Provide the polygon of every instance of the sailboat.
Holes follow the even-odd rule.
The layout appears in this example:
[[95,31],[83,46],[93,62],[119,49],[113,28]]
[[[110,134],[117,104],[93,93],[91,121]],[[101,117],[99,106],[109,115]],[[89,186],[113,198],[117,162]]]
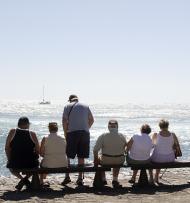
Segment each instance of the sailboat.
[[42,105],[47,104],[51,104],[50,101],[46,101],[44,98],[44,95],[45,89],[43,85],[43,99],[40,103],[39,101],[39,104],[44,104]]

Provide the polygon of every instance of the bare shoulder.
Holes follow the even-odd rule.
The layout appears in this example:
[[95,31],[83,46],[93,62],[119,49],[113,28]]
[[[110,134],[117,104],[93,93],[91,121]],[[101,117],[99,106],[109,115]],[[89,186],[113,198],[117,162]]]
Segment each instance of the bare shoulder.
[[46,137],[43,137],[41,141],[41,143],[45,143],[45,141]]
[[153,140],[155,138],[157,138],[158,133],[153,133],[152,136]]
[[17,129],[11,129],[9,132],[9,134],[14,134],[16,130]]
[[8,134],[7,138],[6,139],[6,145],[10,143],[12,140],[15,133],[16,129],[11,129]]
[[173,135],[175,136],[177,135],[173,132],[169,132]]
[[8,134],[8,138],[10,138],[11,139],[14,135],[16,131],[16,129],[11,129]]
[[175,133],[173,132],[170,133],[173,135],[174,139],[177,139],[177,137]]
[[31,131],[30,130],[30,134],[32,138],[32,139],[37,140],[37,136],[35,132]]
[[36,136],[36,133],[32,131],[30,131],[30,133],[32,136]]

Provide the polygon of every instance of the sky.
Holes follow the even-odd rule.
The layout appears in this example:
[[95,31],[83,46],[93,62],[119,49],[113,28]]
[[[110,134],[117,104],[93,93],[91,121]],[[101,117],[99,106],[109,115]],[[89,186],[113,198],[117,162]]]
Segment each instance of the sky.
[[184,0],[66,0],[0,0],[0,71],[1,75],[0,84],[0,100],[31,100],[38,101],[42,99],[42,87],[45,86],[45,95],[47,100],[57,100],[66,101],[69,94],[76,93],[82,101],[93,103],[101,103],[105,102],[114,103],[190,103],[190,96],[189,92],[190,82],[189,78],[190,74],[190,0]]

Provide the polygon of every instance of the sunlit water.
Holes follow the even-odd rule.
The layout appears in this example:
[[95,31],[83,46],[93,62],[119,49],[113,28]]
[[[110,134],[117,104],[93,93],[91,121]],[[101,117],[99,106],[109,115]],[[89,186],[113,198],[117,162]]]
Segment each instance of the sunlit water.
[[[167,118],[170,122],[170,130],[175,132],[178,136],[180,141],[183,154],[183,160],[188,160],[190,156],[190,105],[182,105],[180,104],[176,105],[172,104],[158,105],[140,105],[128,104],[124,105],[102,104],[93,104],[89,106],[94,114],[95,122],[91,130],[91,149],[89,161],[92,161],[92,151],[95,141],[99,135],[107,131],[107,124],[108,120],[114,118],[118,120],[119,124],[119,131],[126,135],[127,141],[134,133],[138,133],[140,128],[143,123],[148,123],[152,127],[152,131],[155,132],[159,131],[158,125],[158,121],[162,118]],[[49,121],[54,121],[59,123],[59,130],[60,134],[64,134],[63,133],[61,122],[62,115],[64,104],[60,103],[54,103],[50,105],[40,105],[36,102],[0,102],[0,170],[0,174],[5,176],[10,175],[9,171],[6,168],[6,158],[4,150],[4,147],[7,135],[10,129],[16,127],[19,116],[25,116],[29,117],[31,124],[30,129],[36,132],[40,141],[44,135],[48,134],[48,130],[47,126]]]

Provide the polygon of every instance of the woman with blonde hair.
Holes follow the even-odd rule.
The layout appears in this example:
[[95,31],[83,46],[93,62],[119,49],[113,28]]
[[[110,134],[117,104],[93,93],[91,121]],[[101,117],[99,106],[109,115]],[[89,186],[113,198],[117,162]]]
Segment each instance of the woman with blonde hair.
[[[169,126],[169,122],[166,120],[162,119],[159,123],[160,131],[159,133],[154,133],[152,137],[153,143],[155,147],[154,150],[152,157],[152,161],[157,163],[174,162],[175,160],[175,150],[180,150],[180,147],[178,139],[175,133],[171,132],[168,130]],[[159,183],[159,177],[160,169],[156,169],[155,180],[155,182]]]

